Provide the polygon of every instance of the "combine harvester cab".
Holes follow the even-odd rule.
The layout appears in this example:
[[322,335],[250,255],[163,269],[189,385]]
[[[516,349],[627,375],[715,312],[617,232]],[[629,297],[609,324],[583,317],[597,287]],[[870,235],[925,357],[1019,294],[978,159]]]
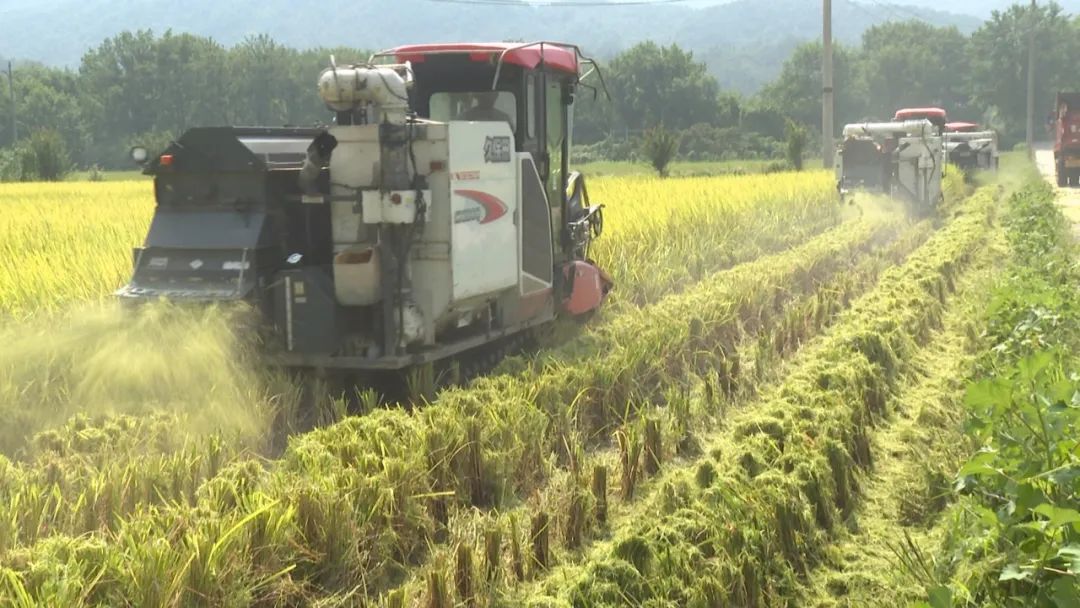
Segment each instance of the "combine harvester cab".
[[1057,94],[1055,116],[1055,136],[1054,151],[1056,179],[1058,187],[1080,186],[1080,93],[1073,92],[1067,93],[1063,92]]
[[153,159],[139,147],[132,154],[155,179],[156,211],[144,246],[135,250],[133,279],[117,293],[122,299],[246,300],[262,311],[278,342],[281,362],[290,367],[349,370],[398,370],[443,359],[504,340],[562,316],[583,317],[600,307],[613,283],[587,256],[602,227],[601,206],[590,205],[582,176],[568,172],[571,109],[582,63],[592,63],[574,46],[547,42],[526,44],[455,44],[406,46],[376,54],[365,65],[329,66],[318,78],[318,93],[336,118],[326,129],[193,128]]
[[978,171],[997,171],[999,166],[999,155],[997,133],[991,130],[981,130],[978,124],[966,122],[951,122],[946,124],[944,133],[946,154],[949,162],[964,172],[965,176],[969,177]]
[[942,140],[934,124],[927,119],[897,122],[848,124],[844,127],[842,140],[839,144],[837,170],[838,188],[843,199],[859,190],[878,193],[905,201],[918,213],[930,213],[942,200],[942,178],[944,166]]

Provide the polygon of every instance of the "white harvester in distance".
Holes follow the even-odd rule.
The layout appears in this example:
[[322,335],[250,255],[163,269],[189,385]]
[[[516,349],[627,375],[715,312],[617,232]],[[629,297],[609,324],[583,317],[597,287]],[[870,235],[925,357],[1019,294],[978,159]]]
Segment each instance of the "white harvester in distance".
[[997,170],[999,163],[999,154],[997,133],[992,130],[981,130],[978,124],[967,122],[952,122],[945,125],[945,148],[949,162],[956,166],[969,175],[978,170]]
[[857,190],[880,193],[906,201],[919,210],[925,211],[934,208],[942,198],[942,178],[945,162],[943,143],[938,127],[926,119],[889,122],[848,124],[844,127],[842,139],[838,146],[837,187],[843,199]]

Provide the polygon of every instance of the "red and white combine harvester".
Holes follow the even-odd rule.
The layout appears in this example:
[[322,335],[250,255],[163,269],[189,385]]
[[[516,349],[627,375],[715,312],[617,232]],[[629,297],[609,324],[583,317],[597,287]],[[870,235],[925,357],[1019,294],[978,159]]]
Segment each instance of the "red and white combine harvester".
[[884,194],[907,202],[915,212],[922,214],[930,213],[939,203],[942,197],[942,178],[945,164],[941,133],[944,122],[944,111],[932,109],[900,110],[891,122],[847,124],[844,128],[838,152],[837,185],[842,199],[859,190]]
[[964,171],[965,175],[970,175],[977,171],[996,171],[999,166],[999,155],[997,133],[992,130],[982,130],[978,124],[969,122],[950,122],[945,125],[945,147],[949,162]]
[[934,126],[938,135],[943,137],[945,159],[963,171],[966,177],[979,170],[998,170],[998,156],[997,133],[991,130],[981,129],[976,123],[966,122],[950,122],[945,109],[934,107],[908,108],[899,110],[895,113],[894,120],[924,119],[930,121]]
[[582,176],[569,171],[572,105],[583,78],[598,71],[576,46],[549,42],[528,43],[440,44],[404,46],[378,53],[361,65],[331,65],[317,77],[318,93],[335,118],[328,128],[194,128],[157,155],[137,147],[132,154],[155,179],[156,211],[144,246],[135,250],[133,278],[117,294],[126,299],[247,300],[259,308],[280,345],[282,362],[289,367],[348,370],[398,370],[504,345],[559,317],[583,317],[600,307],[613,283],[588,257],[590,243],[602,232],[601,206],[590,205]]

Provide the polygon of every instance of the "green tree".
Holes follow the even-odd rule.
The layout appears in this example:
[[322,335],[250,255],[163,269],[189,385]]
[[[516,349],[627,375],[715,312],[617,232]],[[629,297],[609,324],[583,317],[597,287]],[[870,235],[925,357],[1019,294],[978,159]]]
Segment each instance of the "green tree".
[[93,160],[114,166],[120,160],[121,150],[111,150],[115,142],[124,140],[129,134],[155,130],[159,119],[160,85],[162,79],[171,75],[160,73],[157,69],[155,38],[150,31],[122,32],[84,55],[79,69],[81,97],[90,126],[90,137],[94,151]]
[[157,110],[153,125],[155,129],[179,132],[188,127],[199,125],[219,125],[227,123],[227,109],[224,102],[229,83],[238,73],[228,69],[226,49],[213,40],[188,34],[175,34],[168,31],[154,43],[154,72],[162,76],[155,79],[155,90],[150,92]]
[[626,127],[633,130],[639,130],[662,122],[672,129],[683,129],[700,122],[714,123],[720,110],[717,102],[718,86],[714,78],[708,75],[705,64],[695,61],[692,54],[674,45],[663,47],[651,42],[643,42],[618,55],[611,63],[607,78],[619,116]]
[[743,102],[740,96],[735,93],[725,92],[718,95],[717,102],[717,107],[716,126],[721,127],[736,127],[740,125],[742,120]]
[[1035,28],[1035,93],[1036,125],[1041,125],[1046,113],[1052,109],[1054,93],[1058,90],[1080,84],[1074,61],[1080,51],[1080,32],[1057,3],[1052,2],[1032,8],[1027,5],[1015,5],[1004,11],[995,11],[990,19],[972,35],[969,50],[971,66],[970,89],[975,105],[994,111],[1006,142],[1023,139],[1026,129],[1026,95],[1029,33]]
[[61,181],[70,171],[72,167],[65,143],[60,134],[53,130],[44,129],[36,131],[26,140],[20,142],[18,149],[21,167],[20,180],[25,181],[39,180],[44,181]]
[[[247,38],[238,45],[232,48],[229,54],[229,73],[245,75],[230,80],[227,108],[230,123],[272,126],[289,123],[289,92],[294,86],[290,73],[291,67],[298,63],[296,52],[278,44],[265,34]],[[309,75],[311,96],[315,96],[314,84],[318,76],[318,70]]]
[[[84,114],[78,100],[79,86],[77,74],[67,70],[51,68],[31,63],[21,63],[14,68],[14,80],[16,99],[16,113],[20,138],[25,139],[34,131],[44,129],[54,129],[63,137],[66,148],[76,155],[82,150],[85,133],[85,123]],[[0,80],[0,145],[10,144],[12,139],[10,113],[10,96],[6,76]]]
[[954,27],[945,28],[935,27],[924,22],[911,20],[904,22],[890,22],[872,27],[863,34],[860,57],[861,90],[865,91],[868,115],[882,119],[890,119],[897,108],[937,106],[944,107],[952,116],[962,116],[968,113],[969,96],[966,89],[968,71],[967,38]]
[[[758,104],[763,108],[772,108],[789,118],[805,125],[815,125],[815,130],[820,131],[822,83],[821,63],[822,47],[820,41],[800,45],[783,66],[780,76],[758,94]],[[860,91],[858,73],[858,52],[838,44],[834,49],[835,116],[838,132],[846,122],[854,122],[865,114],[864,94]],[[782,132],[770,134],[779,138],[784,136]],[[783,130],[783,123],[781,123],[778,127]]]

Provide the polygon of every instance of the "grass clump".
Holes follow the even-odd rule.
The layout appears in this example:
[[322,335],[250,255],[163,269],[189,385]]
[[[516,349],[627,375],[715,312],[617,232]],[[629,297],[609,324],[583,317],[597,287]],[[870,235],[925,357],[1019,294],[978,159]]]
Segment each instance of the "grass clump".
[[[1076,408],[1080,374],[1080,275],[1076,261],[1076,246],[1069,240],[1069,226],[1054,202],[1053,190],[1041,180],[1034,179],[1010,198],[1004,221],[1009,249],[1008,264],[1001,282],[990,295],[982,343],[985,349],[976,366],[976,378],[967,388],[965,399],[966,429],[975,446],[953,481],[959,502],[945,516],[944,537],[932,562],[939,565],[922,578],[928,600],[957,605],[1010,605],[1020,600],[1028,606],[1068,606],[1080,604],[1077,553],[1077,498],[1080,494],[1080,477],[1074,474],[1079,444],[1075,431],[1080,421]],[[931,562],[930,556],[914,552],[914,566]]]

